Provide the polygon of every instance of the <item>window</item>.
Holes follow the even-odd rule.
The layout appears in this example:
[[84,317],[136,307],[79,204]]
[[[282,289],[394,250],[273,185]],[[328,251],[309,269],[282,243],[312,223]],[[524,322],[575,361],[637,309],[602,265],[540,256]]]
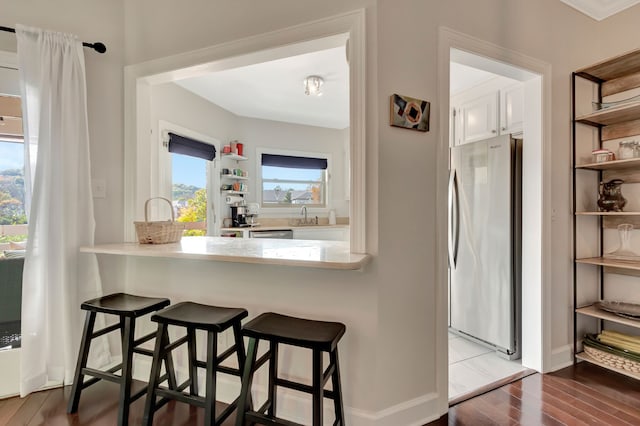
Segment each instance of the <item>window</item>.
[[27,219],[25,207],[24,162],[24,150],[22,128],[22,121],[20,117],[20,98],[13,96],[0,96],[0,249],[10,248],[10,243],[24,241],[27,237]]
[[172,173],[172,202],[176,216],[176,221],[186,223],[187,227],[184,235],[199,236],[206,235],[207,203],[207,161],[203,159],[192,157],[186,155],[171,153]]
[[307,154],[295,152],[280,151],[276,152],[264,149],[258,151],[259,170],[261,175],[261,206],[266,208],[273,207],[291,207],[297,205],[306,205],[312,207],[327,207],[328,193],[328,168],[329,164],[328,155],[324,154]]
[[[210,185],[212,161],[216,155],[216,149],[213,143],[201,142],[199,136],[187,137],[174,132],[165,132],[164,141],[168,156],[169,164],[167,168],[170,174],[170,189],[172,205],[177,222],[185,223],[186,227],[185,235],[194,236],[202,236],[207,235],[209,217],[208,200],[210,200]],[[181,133],[186,134],[193,133],[182,128]]]

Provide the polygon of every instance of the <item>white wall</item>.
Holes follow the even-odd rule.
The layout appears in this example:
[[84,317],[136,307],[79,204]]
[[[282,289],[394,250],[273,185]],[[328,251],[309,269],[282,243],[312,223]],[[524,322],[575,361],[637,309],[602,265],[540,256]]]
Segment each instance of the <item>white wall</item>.
[[[118,3],[69,0],[54,3],[0,0],[4,26],[17,22],[77,33],[82,39],[105,41],[109,50],[105,56],[87,52],[90,127],[95,177],[107,178],[107,199],[96,200],[97,242],[115,241],[123,234],[122,65],[154,59],[310,21],[362,7],[367,7],[367,113],[368,221],[367,238],[377,255],[366,269],[356,273],[204,262],[165,262],[131,258],[129,279],[138,281],[141,289],[172,296],[177,300],[184,296],[175,288],[161,290],[155,282],[180,282],[183,273],[195,293],[203,292],[224,302],[242,300],[254,315],[265,301],[292,313],[298,301],[318,300],[310,315],[344,320],[348,328],[343,345],[345,404],[366,424],[412,424],[439,414],[432,401],[447,392],[436,387],[436,358],[439,348],[435,348],[435,247],[436,149],[440,132],[438,125],[437,49],[438,27],[445,26],[552,64],[551,125],[553,151],[551,168],[553,217],[551,233],[554,237],[549,300],[552,350],[562,350],[571,342],[571,328],[570,79],[570,71],[638,46],[640,7],[634,7],[598,23],[558,1],[468,0],[328,0],[311,7],[297,0],[252,1],[199,1],[179,6],[167,0],[143,0]],[[431,129],[427,134],[388,127],[389,95],[398,92],[432,101]],[[103,277],[123,272],[117,262],[105,256],[102,262]],[[0,49],[15,50],[14,35],[0,33]],[[421,220],[409,231],[400,212],[410,212]],[[405,413],[404,421],[397,421],[396,413]]]

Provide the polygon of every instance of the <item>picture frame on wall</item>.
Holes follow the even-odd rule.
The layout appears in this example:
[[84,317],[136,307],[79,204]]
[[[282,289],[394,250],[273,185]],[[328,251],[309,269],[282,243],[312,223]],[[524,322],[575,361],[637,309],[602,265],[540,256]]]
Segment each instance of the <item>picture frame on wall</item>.
[[397,94],[393,94],[390,98],[390,126],[405,128],[425,132],[429,130],[430,102],[410,97]]

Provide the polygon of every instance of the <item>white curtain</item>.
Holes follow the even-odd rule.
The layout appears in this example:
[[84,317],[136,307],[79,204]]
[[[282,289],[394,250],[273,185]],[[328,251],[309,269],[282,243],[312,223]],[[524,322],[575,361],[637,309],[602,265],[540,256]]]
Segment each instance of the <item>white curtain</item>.
[[[80,305],[82,301],[102,295],[96,255],[79,253],[79,247],[93,244],[95,227],[91,186],[84,52],[80,41],[73,35],[50,32],[18,25],[16,29],[24,119],[26,203],[28,218],[28,238],[24,271],[22,307],[21,396],[24,396],[50,382],[67,384],[72,382],[82,329],[83,317]],[[102,364],[107,362],[108,349],[102,339],[102,346],[91,357]]]

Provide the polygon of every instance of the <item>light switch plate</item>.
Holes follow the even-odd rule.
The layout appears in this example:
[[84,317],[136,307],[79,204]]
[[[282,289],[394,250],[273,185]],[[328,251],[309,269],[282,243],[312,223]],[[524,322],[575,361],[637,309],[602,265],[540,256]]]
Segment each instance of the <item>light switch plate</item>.
[[106,180],[104,179],[92,179],[92,188],[93,198],[99,198],[103,199],[106,198]]

